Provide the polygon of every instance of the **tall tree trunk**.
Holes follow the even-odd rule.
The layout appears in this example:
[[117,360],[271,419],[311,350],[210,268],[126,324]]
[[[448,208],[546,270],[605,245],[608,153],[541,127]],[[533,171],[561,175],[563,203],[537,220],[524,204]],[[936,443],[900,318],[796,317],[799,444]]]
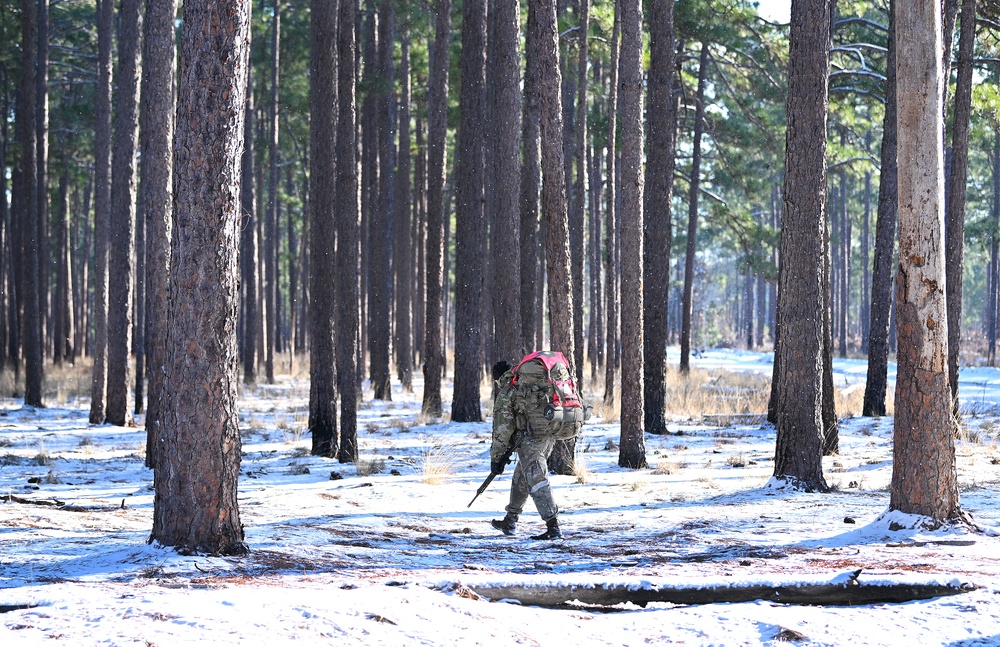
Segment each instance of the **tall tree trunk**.
[[264,357],[266,380],[269,385],[275,383],[274,362],[274,354],[279,344],[280,318],[278,312],[277,231],[279,176],[279,71],[281,32],[281,7],[280,0],[274,0],[271,37],[271,64],[268,127],[268,159],[267,202],[264,227],[265,307],[264,317],[265,337],[265,353]]
[[574,314],[574,339],[576,375],[582,390],[584,361],[584,267],[585,255],[584,248],[586,213],[587,149],[588,80],[587,73],[589,54],[589,0],[578,0],[579,29],[578,33],[576,90],[577,94],[575,126],[575,150],[576,172],[570,216],[570,232]]
[[[7,197],[8,193],[7,173],[0,173],[0,370],[5,370],[11,367],[12,361],[10,350],[10,343],[12,339],[12,332],[10,315],[15,298],[10,272],[12,266],[10,210]],[[9,114],[9,73],[5,61],[0,64],[0,107],[5,115]],[[7,119],[1,119],[0,124],[0,168],[7,169],[9,132]]]
[[899,342],[893,450],[893,468],[889,509],[929,517],[935,525],[960,519],[951,394],[948,382],[948,339],[945,285],[943,139],[940,3],[936,0],[916,0],[895,4],[896,33],[907,35],[897,40],[896,79],[898,85],[899,231],[900,257],[897,284],[897,305]]
[[[298,328],[299,318],[299,312],[303,304],[299,297],[299,279],[305,248],[305,231],[307,224],[303,225],[303,240],[301,249],[296,236],[292,203],[292,199],[295,194],[295,187],[293,179],[292,166],[288,164],[285,168],[285,195],[290,197],[284,204],[288,262],[288,306],[287,349],[289,356],[288,370],[290,374],[295,374],[295,355],[300,341]],[[309,213],[309,202],[304,200],[306,213]]]
[[115,126],[113,138],[110,231],[108,325],[108,388],[106,420],[115,425],[126,425],[132,422],[128,401],[131,379],[130,370],[131,332],[133,309],[135,236],[139,110],[139,94],[141,75],[141,44],[142,14],[139,0],[122,0],[119,20],[118,63]]
[[415,256],[412,272],[413,295],[412,300],[413,307],[412,362],[422,363],[422,345],[425,334],[426,302],[426,244],[427,186],[427,153],[424,124],[419,114],[415,119],[415,144],[417,153],[414,165],[413,217],[413,239],[412,243]]
[[[539,78],[542,184],[542,211],[548,289],[551,348],[563,352],[567,358],[575,358],[574,341],[572,287],[570,264],[567,199],[563,148],[561,78],[558,57],[558,31],[555,0],[541,0],[537,7],[537,58]],[[570,373],[577,374],[574,365]]]
[[75,255],[76,267],[74,271],[75,283],[74,281],[75,323],[76,321],[74,348],[75,356],[89,355],[89,311],[88,298],[90,281],[89,266],[92,247],[91,242],[93,237],[91,233],[90,221],[93,193],[92,173],[88,178],[84,191],[83,201],[80,209],[75,215],[75,247],[76,251]]
[[[866,169],[864,178],[864,199],[861,236],[862,270],[862,279],[859,321],[861,333],[861,352],[867,354],[869,350],[871,319],[871,257],[870,253],[871,237],[870,227],[871,221],[871,200],[872,174],[870,169]],[[870,155],[871,131],[866,134],[866,150]]]
[[689,191],[689,204],[682,313],[682,323],[680,343],[680,371],[685,374],[689,373],[692,335],[694,274],[697,244],[698,208],[700,185],[701,141],[704,129],[704,109],[707,66],[709,54],[707,42],[703,42],[700,56],[693,143]]
[[643,358],[644,364],[644,428],[647,433],[666,434],[666,352],[668,328],[669,281],[663,278],[669,276],[672,241],[672,188],[675,165],[675,147],[677,116],[677,104],[673,94],[675,62],[675,39],[673,3],[652,3],[650,11],[650,75],[648,101],[649,140],[645,179],[644,232]]
[[622,199],[621,240],[622,269],[621,288],[622,399],[621,404],[621,438],[618,465],[622,467],[636,469],[646,467],[643,427],[644,420],[643,309],[643,183],[641,168],[643,154],[642,69],[642,0],[619,0],[622,39],[619,76],[621,109],[622,142],[621,195]]
[[[535,39],[540,105],[541,163],[543,180],[541,198],[544,238],[551,348],[562,352],[571,363],[571,374],[577,376],[574,323],[573,280],[570,258],[570,242],[566,182],[566,159],[564,154],[561,74],[559,66],[557,10],[555,0],[544,0],[538,3],[535,26],[537,35]],[[573,470],[573,455],[568,443],[561,443],[549,458],[549,468],[561,474],[570,474]]]
[[[837,298],[839,305],[838,312],[840,333],[838,343],[838,353],[841,358],[846,358],[849,332],[850,268],[850,251],[851,231],[848,210],[848,177],[845,165],[841,165],[839,172],[839,183],[840,189],[837,207],[839,211],[839,225],[838,240],[840,263],[840,274],[838,283],[839,291]],[[841,130],[841,145],[847,147],[846,130]]]
[[256,209],[256,188],[255,184],[256,166],[254,151],[254,124],[255,116],[252,66],[248,66],[248,77],[245,104],[244,145],[241,175],[241,251],[240,258],[243,295],[244,329],[242,353],[244,383],[250,385],[256,384],[258,356],[260,297],[258,289],[260,281],[259,255],[258,224],[258,213]]
[[230,555],[247,553],[237,500],[237,483],[240,470],[241,444],[236,405],[238,376],[235,328],[238,303],[237,273],[240,215],[239,188],[243,133],[243,112],[249,60],[250,3],[245,0],[187,0],[184,5],[184,24],[179,88],[175,167],[177,175],[176,216],[177,236],[171,259],[170,294],[170,321],[166,343],[166,375],[157,467],[154,473],[155,494],[151,540],[183,551]]
[[394,213],[395,144],[396,111],[393,56],[395,37],[395,10],[393,0],[383,0],[379,7],[378,41],[379,79],[377,106],[379,170],[378,195],[369,230],[369,304],[368,317],[370,374],[374,399],[391,401],[390,365],[392,282],[392,225]]
[[777,428],[774,480],[810,491],[828,491],[822,472],[822,458],[824,434],[822,413],[825,307],[824,292],[826,213],[826,129],[831,8],[829,0],[797,0],[792,7],[789,58],[784,206],[781,234],[781,254],[778,362],[783,369],[776,382]]
[[519,193],[511,189],[521,186],[521,173],[519,157],[521,130],[520,117],[521,95],[519,84],[520,39],[520,9],[518,0],[500,0],[492,4],[494,32],[490,34],[490,41],[494,43],[496,55],[490,78],[494,91],[493,121],[496,129],[493,162],[493,201],[494,205],[493,230],[490,238],[493,276],[493,308],[495,319],[496,359],[502,358],[514,362],[526,353],[520,313],[522,276]]
[[311,3],[310,20],[310,171],[309,176],[310,216],[310,313],[309,322],[310,382],[309,427],[312,439],[311,453],[318,456],[337,457],[339,450],[337,416],[334,333],[333,318],[336,311],[335,298],[335,251],[331,241],[336,240],[335,219],[336,197],[336,159],[338,67],[337,50],[338,0],[317,0]]
[[399,140],[397,160],[398,164],[395,186],[395,222],[393,265],[395,277],[395,303],[394,352],[397,371],[404,392],[412,393],[412,346],[413,324],[412,289],[414,239],[412,234],[411,171],[412,166],[411,153],[410,104],[411,100],[410,39],[409,28],[405,26],[401,42],[400,86],[401,92],[398,120]]
[[72,293],[70,287],[72,279],[70,256],[69,224],[70,208],[69,183],[69,165],[65,164],[60,180],[56,216],[54,225],[56,285],[53,302],[53,322],[54,362],[58,367],[68,358],[72,335]]
[[20,129],[21,159],[20,173],[22,190],[21,233],[22,255],[20,261],[23,265],[21,284],[24,316],[22,328],[25,369],[25,382],[24,403],[30,406],[42,406],[43,360],[42,314],[40,301],[41,257],[40,215],[38,211],[38,183],[36,113],[37,88],[36,81],[37,32],[35,0],[22,0],[22,58],[21,103],[17,124]]
[[[36,158],[36,200],[37,234],[40,241],[38,267],[39,274],[38,295],[41,329],[40,337],[43,348],[51,348],[50,301],[50,279],[53,256],[50,240],[49,223],[50,218],[48,177],[49,155],[49,63],[50,55],[49,0],[37,0],[36,5],[37,26],[35,83],[36,87],[35,105],[36,111],[35,124],[36,134],[35,141],[37,149]],[[46,354],[43,349],[42,358]]]
[[522,347],[526,352],[541,345],[541,341],[535,333],[542,315],[537,304],[536,289],[541,283],[538,232],[539,226],[540,164],[540,105],[538,91],[537,40],[538,36],[536,3],[529,3],[527,20],[522,125],[522,145],[523,155],[520,188],[520,300]]
[[463,5],[460,108],[461,112],[458,139],[456,191],[455,326],[455,381],[451,420],[458,422],[481,421],[480,384],[482,372],[482,341],[481,300],[483,281],[483,256],[485,232],[485,216],[483,210],[483,109],[486,48],[486,0],[464,0]]
[[948,373],[955,415],[958,415],[958,394],[959,358],[961,343],[962,287],[964,252],[964,234],[967,180],[969,161],[969,133],[972,99],[973,67],[976,21],[977,0],[962,0],[958,69],[955,100],[955,113],[952,137],[952,160],[945,216],[946,229],[945,238],[948,329]]
[[991,253],[990,274],[992,278],[988,301],[988,365],[992,367],[996,365],[996,354],[998,319],[998,295],[1000,291],[998,276],[1000,276],[1000,130],[994,132],[994,138],[992,154],[992,192],[991,219],[994,226],[994,232],[991,243]]
[[[147,436],[146,461],[147,467],[155,467],[157,427],[160,423],[164,387],[163,372],[167,317],[167,298],[169,290],[170,246],[173,222],[173,147],[175,108],[176,40],[174,26],[177,10],[176,0],[147,0],[143,54],[141,122],[141,169],[140,202],[146,230],[146,251],[145,278],[148,385],[146,424]],[[252,175],[241,183],[241,191],[246,183],[252,192]]]
[[890,14],[887,57],[886,101],[881,152],[880,174],[871,294],[871,315],[868,366],[862,416],[884,416],[886,412],[886,397],[891,313],[893,300],[892,280],[898,204],[896,101],[897,97],[895,74],[896,58],[895,28],[893,10],[896,0],[890,0]]
[[442,334],[442,308],[444,276],[443,263],[444,243],[446,144],[448,79],[451,21],[451,0],[436,0],[435,32],[428,91],[428,173],[426,267],[426,307],[423,358],[424,391],[422,401],[422,415],[436,418],[442,415],[442,403],[441,386],[444,361]]
[[606,281],[606,313],[607,321],[606,330],[605,391],[603,399],[605,406],[612,407],[616,401],[615,382],[618,364],[619,320],[619,280],[617,264],[617,174],[616,161],[617,125],[621,22],[620,13],[616,7],[611,50],[611,63],[608,101],[606,217],[605,222],[605,251],[604,262]]
[[359,286],[358,275],[360,207],[358,191],[356,132],[356,41],[354,0],[340,0],[338,48],[338,116],[336,142],[337,147],[336,224],[337,248],[336,264],[337,270],[336,292],[337,314],[336,339],[337,384],[341,400],[339,461],[354,462],[357,458],[357,409],[358,405],[357,362],[359,322]]
[[370,238],[373,227],[372,222],[377,205],[379,171],[378,118],[378,94],[375,89],[379,82],[377,13],[373,10],[364,11],[364,40],[363,49],[364,73],[360,86],[366,89],[359,117],[362,141],[360,145],[361,161],[361,221],[359,233],[360,237],[360,344],[358,350],[358,379],[360,383],[366,373],[364,358],[370,347],[370,258]]
[[[588,260],[589,264],[591,297],[590,302],[590,325],[588,337],[588,351],[591,362],[591,370],[592,390],[603,370],[604,366],[604,350],[606,341],[604,331],[604,281],[602,273],[602,257],[603,235],[602,225],[603,175],[602,159],[596,143],[605,133],[592,131],[587,150],[589,170],[588,174],[589,194],[589,221],[590,243]],[[603,92],[603,73],[599,58],[593,64],[595,85]]]

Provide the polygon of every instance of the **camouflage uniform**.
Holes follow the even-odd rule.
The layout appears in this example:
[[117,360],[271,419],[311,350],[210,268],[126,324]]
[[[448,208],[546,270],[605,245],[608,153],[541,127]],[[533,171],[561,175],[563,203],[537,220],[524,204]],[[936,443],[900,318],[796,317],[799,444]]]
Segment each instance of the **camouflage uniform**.
[[515,431],[524,435],[517,449],[518,461],[514,470],[509,503],[506,508],[507,514],[515,518],[520,515],[527,498],[531,497],[540,516],[547,522],[557,517],[558,512],[547,477],[547,460],[557,439],[549,433],[535,435],[529,426],[528,418],[518,405],[518,387],[510,385],[514,373],[509,371],[497,382],[498,390],[493,413],[493,440],[491,448],[491,462],[493,471],[502,471],[502,466],[498,465],[501,456],[510,446]]

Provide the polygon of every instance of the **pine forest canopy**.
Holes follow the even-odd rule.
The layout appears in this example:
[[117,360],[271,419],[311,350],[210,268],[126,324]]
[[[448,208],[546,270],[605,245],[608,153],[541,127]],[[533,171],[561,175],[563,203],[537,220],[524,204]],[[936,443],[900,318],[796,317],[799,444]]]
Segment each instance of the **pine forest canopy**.
[[[247,98],[223,122],[242,131],[225,140],[242,171],[220,193],[219,206],[236,194],[242,218],[217,234],[238,250],[239,282],[230,300],[244,382],[274,381],[275,366],[294,373],[309,364],[314,453],[356,461],[356,398],[390,399],[392,383],[413,389],[413,370],[422,369],[425,414],[442,416],[441,380],[455,379],[454,417],[480,420],[480,382],[494,360],[555,344],[570,359],[585,392],[633,406],[656,402],[664,366],[632,379],[646,346],[680,345],[684,355],[715,345],[770,349],[776,340],[782,218],[799,196],[786,194],[786,111],[791,109],[788,52],[796,21],[785,3],[736,0],[680,0],[669,5],[639,0],[315,0],[311,3],[233,2],[250,11],[248,70],[235,65]],[[31,404],[41,405],[47,366],[94,360],[92,422],[125,421],[121,395],[133,384],[134,412],[157,411],[165,392],[156,374],[170,311],[171,238],[191,224],[172,210],[171,192],[190,175],[174,168],[174,96],[212,91],[208,76],[179,37],[201,2],[176,10],[171,3],[100,0],[0,3],[0,364]],[[829,319],[828,352],[860,357],[895,341],[889,274],[878,269],[893,254],[895,161],[893,48],[889,0],[837,2],[822,54],[828,57],[825,154],[823,311]],[[950,349],[956,359],[995,358],[1000,286],[1000,42],[995,2],[946,0],[942,17],[944,141],[947,161],[962,159],[965,191],[957,258],[958,309],[948,319],[959,333]],[[643,392],[637,404],[613,385],[623,378]],[[663,317],[652,338],[643,339],[642,321]],[[645,464],[640,445],[626,462],[634,468]],[[571,469],[573,447],[552,468]],[[149,464],[155,467],[154,432],[150,430]],[[625,413],[623,428],[645,424]],[[653,300],[650,280],[664,288]],[[369,378],[374,391],[355,390]]]

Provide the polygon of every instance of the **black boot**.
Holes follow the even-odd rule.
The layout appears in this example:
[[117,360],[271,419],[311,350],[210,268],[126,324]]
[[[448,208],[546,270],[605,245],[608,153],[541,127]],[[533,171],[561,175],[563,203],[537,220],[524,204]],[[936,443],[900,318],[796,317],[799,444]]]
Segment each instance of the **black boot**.
[[516,531],[516,523],[519,516],[508,513],[502,520],[491,520],[491,525],[496,529],[501,531],[506,535],[514,535]]
[[547,526],[547,530],[543,533],[530,538],[534,540],[552,540],[562,538],[562,535],[559,526],[557,517],[551,519],[546,522]]

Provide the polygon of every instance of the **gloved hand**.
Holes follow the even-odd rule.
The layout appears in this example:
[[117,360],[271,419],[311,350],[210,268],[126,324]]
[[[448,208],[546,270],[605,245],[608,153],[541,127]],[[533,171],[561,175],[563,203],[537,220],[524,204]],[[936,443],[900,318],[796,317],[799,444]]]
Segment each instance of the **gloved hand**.
[[503,461],[495,461],[491,461],[491,473],[499,475],[503,473],[505,469],[506,463]]

